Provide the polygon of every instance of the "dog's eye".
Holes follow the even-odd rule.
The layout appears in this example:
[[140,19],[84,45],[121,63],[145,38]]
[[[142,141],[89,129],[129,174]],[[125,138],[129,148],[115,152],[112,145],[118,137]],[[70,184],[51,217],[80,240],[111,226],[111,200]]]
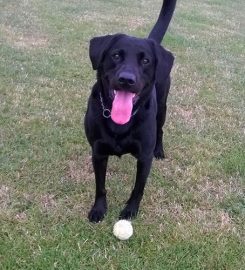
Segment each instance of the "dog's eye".
[[149,64],[150,60],[147,58],[143,58],[142,60],[142,64],[145,65]]
[[117,61],[121,59],[121,57],[119,53],[116,53],[112,54],[112,56],[113,60]]

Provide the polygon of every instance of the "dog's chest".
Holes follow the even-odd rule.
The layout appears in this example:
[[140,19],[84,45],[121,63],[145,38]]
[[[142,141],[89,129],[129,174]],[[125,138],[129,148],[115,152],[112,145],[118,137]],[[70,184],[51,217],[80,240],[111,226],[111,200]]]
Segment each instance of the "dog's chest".
[[96,149],[97,154],[102,155],[112,155],[121,156],[125,154],[129,153],[136,157],[141,153],[141,145],[139,141],[130,136],[126,136],[123,138],[119,136],[113,136],[113,137],[101,139],[96,142]]
[[115,154],[120,156],[121,155],[128,153],[132,154],[132,155],[136,156],[140,154],[141,146],[139,141],[134,139],[130,137],[128,139],[127,137],[123,139],[118,138],[120,139],[115,138],[114,146]]

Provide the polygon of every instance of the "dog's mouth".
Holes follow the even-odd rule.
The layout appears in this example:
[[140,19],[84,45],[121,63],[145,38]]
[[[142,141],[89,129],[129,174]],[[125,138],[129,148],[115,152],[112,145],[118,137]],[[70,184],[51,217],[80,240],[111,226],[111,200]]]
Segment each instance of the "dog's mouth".
[[133,106],[136,102],[139,97],[136,93],[131,92],[124,90],[113,90],[111,94],[113,100],[112,105],[111,114],[111,118],[116,124],[123,125],[129,122],[130,119],[132,114],[133,108]]

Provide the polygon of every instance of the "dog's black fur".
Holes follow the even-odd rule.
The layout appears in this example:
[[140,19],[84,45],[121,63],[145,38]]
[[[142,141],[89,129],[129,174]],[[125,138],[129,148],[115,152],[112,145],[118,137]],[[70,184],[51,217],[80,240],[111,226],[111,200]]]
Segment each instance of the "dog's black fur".
[[[120,156],[127,153],[132,154],[137,160],[137,170],[135,186],[125,207],[120,214],[120,218],[125,219],[129,219],[136,216],[138,212],[140,202],[142,198],[147,178],[149,174],[152,162],[153,156],[159,159],[164,158],[164,154],[162,142],[162,128],[164,124],[166,115],[166,103],[170,85],[170,73],[174,59],[173,55],[168,51],[159,45],[166,31],[172,17],[175,8],[176,0],[164,0],[159,17],[148,38],[146,39],[137,38],[121,34],[110,35],[93,38],[90,43],[90,58],[92,63],[93,69],[97,70],[97,81],[93,87],[91,95],[88,102],[88,106],[85,118],[85,129],[87,138],[92,148],[92,160],[95,174],[96,184],[96,189],[95,202],[89,213],[88,217],[91,222],[98,222],[102,220],[107,210],[105,180],[108,157],[112,155]],[[110,117],[110,112],[114,96],[114,89],[118,91],[128,91],[136,94],[130,120],[125,124],[120,125],[115,123]]]

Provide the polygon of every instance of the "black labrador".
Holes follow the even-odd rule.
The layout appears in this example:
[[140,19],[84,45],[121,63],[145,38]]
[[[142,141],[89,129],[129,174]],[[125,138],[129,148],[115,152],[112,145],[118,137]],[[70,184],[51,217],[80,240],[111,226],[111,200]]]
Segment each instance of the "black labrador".
[[134,217],[138,214],[139,205],[143,195],[145,184],[151,168],[153,156],[159,159],[164,158],[162,139],[162,128],[164,124],[166,115],[166,103],[170,85],[170,72],[173,65],[174,56],[160,45],[171,19],[175,8],[176,0],[164,0],[158,19],[147,39],[133,37],[122,34],[109,35],[93,38],[90,42],[89,51],[93,69],[97,71],[97,79],[89,99],[85,120],[85,130],[88,141],[92,148],[92,161],[95,175],[96,185],[95,203],[89,213],[88,217],[91,222],[98,222],[102,220],[107,210],[105,182],[108,158],[111,155],[120,156],[127,153],[132,154],[137,160],[137,172],[135,185],[130,197],[120,215],[120,219],[129,219]]

